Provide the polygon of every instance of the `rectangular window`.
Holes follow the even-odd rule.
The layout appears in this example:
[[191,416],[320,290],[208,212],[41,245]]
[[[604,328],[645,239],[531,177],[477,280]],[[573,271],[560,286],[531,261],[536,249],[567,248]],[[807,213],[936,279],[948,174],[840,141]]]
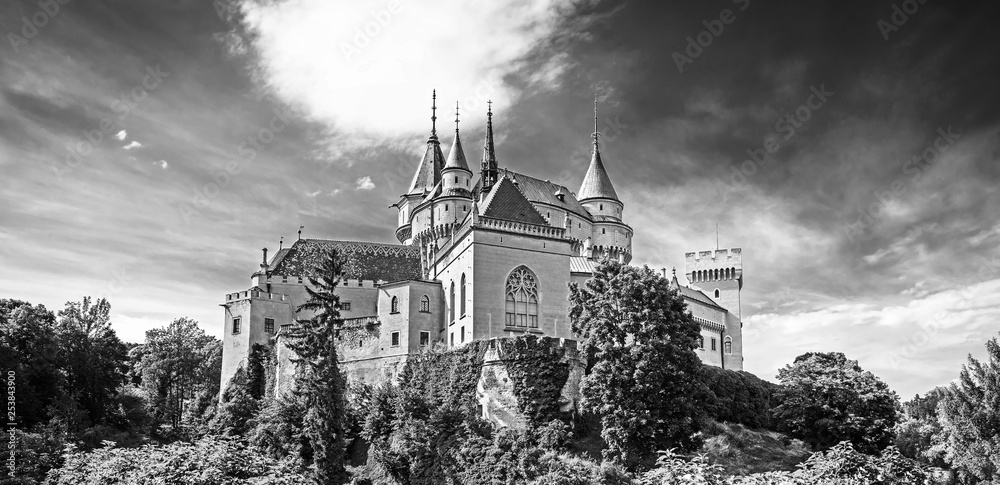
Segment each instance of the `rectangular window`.
[[714,351],[716,350],[716,340],[715,338],[711,338],[711,350]]
[[346,311],[351,311],[351,302],[347,301],[349,302],[341,302],[341,310]]
[[264,329],[266,333],[269,333],[273,334],[274,332],[274,319],[272,318],[265,318],[264,321]]
[[241,330],[241,318],[239,317],[235,317],[237,318],[233,318],[232,327],[232,334],[239,334]]
[[419,335],[420,340],[419,341],[419,345],[421,346],[425,346],[429,345],[429,343],[430,333],[425,331],[421,331]]
[[453,346],[454,346],[454,332],[450,333],[450,345]]
[[394,347],[398,347],[400,344],[400,332],[396,331],[398,332],[392,332],[391,335],[391,346]]
[[465,329],[463,325],[460,330],[460,342],[464,342],[465,338]]

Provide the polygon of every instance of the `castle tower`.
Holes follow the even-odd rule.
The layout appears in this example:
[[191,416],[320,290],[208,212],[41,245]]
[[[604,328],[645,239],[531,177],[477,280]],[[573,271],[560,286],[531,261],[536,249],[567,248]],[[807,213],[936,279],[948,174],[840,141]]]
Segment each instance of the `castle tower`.
[[396,233],[397,239],[403,244],[411,244],[413,233],[411,223],[414,208],[420,203],[427,193],[434,189],[442,179],[442,173],[445,163],[445,159],[436,132],[436,89],[432,95],[432,130],[427,142],[426,149],[407,192],[400,196],[400,201],[393,205],[398,209],[398,221]]
[[498,181],[498,166],[495,149],[492,122],[492,113],[491,106],[492,102],[488,100],[488,114],[487,127],[484,145],[484,151],[481,164],[480,181],[481,186],[480,193],[484,195],[490,192],[493,186]]
[[685,275],[691,287],[698,289],[710,297],[717,303],[741,320],[740,295],[743,283],[742,253],[741,248],[732,248],[686,253]]
[[597,259],[607,257],[627,263],[631,260],[631,247],[632,229],[623,222],[622,215],[624,205],[619,199],[603,162],[600,150],[599,141],[597,102],[595,95],[594,110],[594,126],[592,159],[577,196],[580,203],[594,218],[590,257]]
[[458,103],[456,103],[455,136],[448,158],[441,173],[442,179],[442,190],[440,195],[435,201],[432,208],[435,224],[449,224],[462,222],[472,209],[471,180],[474,173],[469,169],[460,138],[458,111]]

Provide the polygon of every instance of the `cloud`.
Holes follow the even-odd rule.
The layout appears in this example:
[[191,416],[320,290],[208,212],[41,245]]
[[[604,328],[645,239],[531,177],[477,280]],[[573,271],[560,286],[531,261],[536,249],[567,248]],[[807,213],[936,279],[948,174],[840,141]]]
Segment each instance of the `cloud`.
[[[249,35],[246,40],[256,53],[261,76],[280,98],[304,110],[309,118],[342,131],[393,137],[428,129],[431,88],[437,88],[439,106],[448,112],[457,99],[464,109],[463,122],[480,123],[485,120],[485,101],[493,99],[494,108],[512,106],[520,92],[501,78],[525,69],[529,62],[537,64],[526,77],[531,85],[556,85],[569,60],[564,54],[539,55],[537,47],[557,30],[561,21],[570,11],[570,2],[564,0],[471,2],[460,0],[445,0],[422,3],[404,0],[368,4],[368,9],[348,0],[306,0],[295,2],[258,2],[246,0],[242,6]],[[316,57],[316,45],[329,46],[319,63]]]
[[167,169],[169,165],[167,161],[163,160],[160,160],[159,162],[161,166],[161,168],[165,170]]
[[122,141],[126,138],[127,134],[126,130],[122,130],[115,134],[115,136],[118,140]]
[[139,148],[143,146],[140,142],[133,140],[128,144],[122,147],[123,149],[127,150],[131,150],[137,148]]
[[305,194],[309,197],[314,198],[318,196],[321,192],[321,190],[317,190],[317,191],[312,192],[308,192]]
[[370,176],[365,176],[360,178],[355,182],[357,183],[356,190],[363,190],[367,191],[375,189],[375,185],[372,180]]

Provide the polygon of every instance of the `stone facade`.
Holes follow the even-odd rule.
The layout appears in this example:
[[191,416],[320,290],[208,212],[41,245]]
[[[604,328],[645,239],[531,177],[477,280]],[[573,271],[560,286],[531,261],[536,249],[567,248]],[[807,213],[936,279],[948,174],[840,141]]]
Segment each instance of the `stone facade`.
[[[472,341],[532,334],[574,340],[568,316],[568,283],[587,281],[600,258],[611,258],[626,263],[631,260],[633,230],[624,220],[624,205],[618,198],[604,165],[596,133],[591,164],[577,195],[564,186],[497,167],[490,114],[479,177],[473,177],[461,147],[458,129],[446,164],[434,129],[409,190],[393,206],[398,212],[396,235],[400,245],[312,239],[301,239],[267,259],[267,251],[249,289],[225,296],[222,388],[242,364],[253,344],[278,345],[278,390],[287,388],[294,373],[291,354],[282,341],[282,329],[308,315],[296,309],[307,300],[306,288],[314,266],[333,248],[349,257],[344,280],[339,288],[345,322],[340,337],[340,357],[350,377],[372,382],[395,378],[407,357],[431,345],[459,346]],[[701,329],[705,344],[698,352],[704,363],[740,370],[743,366],[740,296],[743,281],[741,249],[687,252],[685,274],[691,286],[681,286],[675,275],[671,284],[681,292]]]

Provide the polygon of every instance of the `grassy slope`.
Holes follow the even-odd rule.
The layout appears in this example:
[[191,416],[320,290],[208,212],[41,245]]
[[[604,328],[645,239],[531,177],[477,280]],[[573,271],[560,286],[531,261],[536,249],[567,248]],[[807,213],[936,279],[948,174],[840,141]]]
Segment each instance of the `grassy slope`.
[[752,430],[738,424],[719,423],[713,422],[705,428],[705,443],[701,452],[707,454],[710,462],[722,466],[727,474],[742,475],[760,472],[784,470],[795,470],[797,465],[809,457],[810,451],[804,443],[777,432],[764,430]]

